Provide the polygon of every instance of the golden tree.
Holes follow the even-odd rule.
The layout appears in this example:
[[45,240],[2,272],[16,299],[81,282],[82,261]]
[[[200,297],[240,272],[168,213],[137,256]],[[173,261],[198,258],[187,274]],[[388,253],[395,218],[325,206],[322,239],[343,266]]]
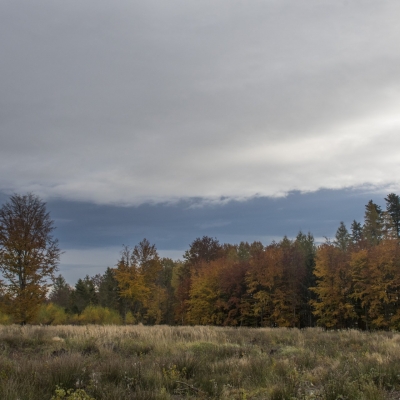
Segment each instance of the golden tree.
[[349,263],[349,257],[347,253],[336,246],[327,243],[320,246],[317,251],[316,264],[314,274],[317,278],[316,287],[311,289],[317,294],[317,299],[311,301],[314,308],[314,314],[318,319],[319,324],[328,328],[349,328],[348,324],[357,317],[352,299],[353,287],[352,275]]
[[222,321],[218,319],[216,303],[220,295],[220,287],[219,276],[221,268],[225,267],[223,258],[219,260],[213,261],[209,264],[205,263],[192,278],[192,281],[188,301],[187,299],[188,309],[187,316],[189,323],[202,325],[213,324],[221,324]]
[[[135,314],[137,314],[142,305],[149,297],[149,290],[145,283],[144,275],[143,273],[133,259],[131,250],[125,245],[121,253],[121,257],[114,271],[115,276],[118,286],[119,295],[124,299],[130,302],[133,307]],[[124,313],[126,314],[128,310],[126,309],[127,305],[125,300],[124,309],[125,307]]]
[[163,268],[155,246],[150,244],[147,239],[144,239],[131,250],[125,246],[122,252],[122,256],[115,270],[115,278],[118,283],[119,293],[121,297],[131,303],[131,307],[137,321],[151,323],[160,323],[162,319],[162,310],[166,301],[166,291],[160,284],[161,273]]
[[366,249],[360,250],[352,254],[350,263],[354,284],[354,289],[353,298],[359,300],[364,311],[362,318],[365,324],[365,328],[382,329],[394,328],[398,329],[400,314],[398,310],[398,303],[400,284],[399,263],[400,250],[398,241],[388,239],[382,241],[379,245]]
[[61,254],[57,240],[52,237],[54,226],[49,214],[46,210],[46,204],[33,194],[21,195],[14,194],[0,209],[0,268],[4,281],[3,309],[14,317],[15,322],[26,324],[34,319],[41,304],[44,300],[50,284],[48,279],[53,279]]

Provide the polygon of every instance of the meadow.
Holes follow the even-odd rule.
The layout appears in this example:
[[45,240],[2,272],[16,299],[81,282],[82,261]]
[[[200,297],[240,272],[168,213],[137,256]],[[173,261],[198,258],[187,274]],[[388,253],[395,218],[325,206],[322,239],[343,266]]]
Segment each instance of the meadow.
[[5,400],[82,399],[110,400],[139,399],[323,399],[331,400],[348,399],[400,399],[400,334],[395,332],[362,332],[354,330],[326,331],[317,328],[299,329],[269,328],[233,328],[198,326],[177,327],[165,326],[22,326],[0,326],[0,398]]

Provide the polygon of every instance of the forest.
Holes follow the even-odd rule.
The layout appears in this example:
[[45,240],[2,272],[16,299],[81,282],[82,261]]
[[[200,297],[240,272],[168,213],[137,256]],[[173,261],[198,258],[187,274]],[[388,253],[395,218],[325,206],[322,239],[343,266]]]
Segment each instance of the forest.
[[[240,326],[257,327],[310,327],[319,326],[331,329],[355,328],[365,330],[377,329],[400,330],[400,241],[400,197],[392,192],[385,198],[386,206],[384,210],[371,200],[366,204],[363,224],[354,220],[349,230],[342,221],[333,240],[326,239],[325,243],[317,245],[312,234],[299,232],[294,241],[286,237],[265,246],[260,242],[233,244],[220,244],[216,238],[205,236],[193,241],[180,261],[159,257],[156,246],[145,239],[132,248],[124,246],[115,266],[107,268],[104,274],[82,277],[72,288],[61,275],[56,278],[50,292],[30,322],[49,325],[98,323],[103,324],[144,324]],[[12,316],[2,311],[0,323],[13,323]]]

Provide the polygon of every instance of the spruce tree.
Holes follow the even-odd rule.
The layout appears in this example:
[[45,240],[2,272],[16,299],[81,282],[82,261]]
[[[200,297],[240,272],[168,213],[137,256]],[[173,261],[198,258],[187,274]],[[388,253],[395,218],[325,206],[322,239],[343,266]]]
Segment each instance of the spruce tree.
[[381,241],[383,234],[383,223],[382,212],[381,207],[370,200],[365,207],[365,213],[363,231],[363,235],[367,241],[371,245],[377,245]]
[[398,238],[400,237],[400,197],[394,193],[390,193],[385,199],[386,203],[386,209],[387,213],[391,216],[393,223],[394,229]]
[[346,251],[349,245],[350,241],[350,235],[343,221],[341,221],[336,233],[334,242],[335,246],[342,250],[342,251]]
[[350,237],[353,244],[356,244],[360,242],[362,238],[362,227],[361,223],[360,223],[355,220],[353,220],[351,227],[351,232]]

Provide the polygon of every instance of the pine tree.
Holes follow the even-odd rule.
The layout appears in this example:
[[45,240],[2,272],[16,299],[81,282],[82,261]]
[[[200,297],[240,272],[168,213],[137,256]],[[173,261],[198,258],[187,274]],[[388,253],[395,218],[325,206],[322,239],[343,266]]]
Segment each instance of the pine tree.
[[315,277],[313,273],[315,267],[316,247],[313,235],[310,232],[306,235],[301,232],[300,231],[296,238],[295,244],[303,254],[304,261],[306,269],[306,273],[302,285],[302,299],[303,303],[301,308],[300,323],[300,327],[313,326],[314,324],[314,318],[310,301],[316,298],[315,294],[310,288],[315,286]]
[[351,236],[350,235],[343,221],[339,223],[341,224],[340,225],[335,235],[335,239],[334,243],[336,247],[337,247],[343,251],[346,251],[350,243]]
[[72,291],[71,287],[66,281],[64,277],[60,274],[54,281],[53,287],[49,297],[49,301],[61,307],[68,311],[70,304],[70,298]]
[[367,241],[371,245],[377,245],[381,241],[383,234],[383,225],[382,212],[381,207],[375,204],[371,199],[365,207],[365,211],[363,231],[363,235]]
[[98,301],[94,283],[87,274],[84,279],[78,279],[78,280],[75,286],[75,290],[71,293],[72,307],[72,312],[80,314],[88,305],[97,305]]
[[355,245],[361,241],[362,239],[362,227],[361,223],[360,223],[355,220],[353,220],[351,227],[351,231],[350,238],[353,245]]
[[400,197],[394,193],[390,193],[385,199],[386,203],[386,210],[391,217],[393,222],[394,228],[395,231],[398,238],[400,237]]
[[118,283],[115,277],[115,271],[111,268],[108,267],[102,277],[101,281],[99,285],[98,292],[99,302],[100,306],[105,307],[116,310],[120,310],[120,298],[118,292]]

